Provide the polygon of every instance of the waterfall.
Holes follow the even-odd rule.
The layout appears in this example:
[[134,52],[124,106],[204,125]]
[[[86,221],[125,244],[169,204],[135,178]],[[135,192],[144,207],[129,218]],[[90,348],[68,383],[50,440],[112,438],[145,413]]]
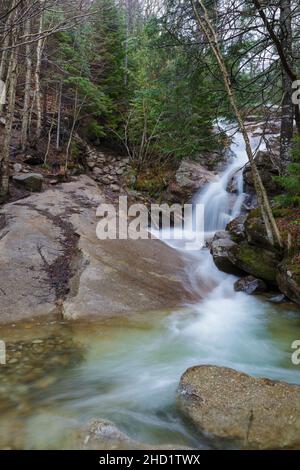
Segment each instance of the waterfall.
[[[210,233],[225,229],[228,222],[239,215],[246,195],[243,191],[243,168],[248,161],[245,144],[242,133],[226,123],[220,122],[219,125],[223,128],[232,140],[230,158],[224,171],[220,176],[218,180],[211,183],[197,194],[194,199],[195,202],[204,205],[205,215],[205,232]],[[257,137],[251,137],[251,142],[253,150],[263,146]],[[227,191],[228,186],[234,178],[236,189],[236,197],[231,193]]]

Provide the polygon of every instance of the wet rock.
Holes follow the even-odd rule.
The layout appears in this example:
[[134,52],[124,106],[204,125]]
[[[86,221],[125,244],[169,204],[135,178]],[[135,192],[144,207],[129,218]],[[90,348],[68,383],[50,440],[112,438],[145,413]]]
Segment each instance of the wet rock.
[[205,186],[209,183],[217,179],[216,174],[204,168],[200,163],[192,161],[187,159],[182,161],[180,166],[175,175],[175,180],[170,184],[169,191],[174,196],[179,200],[186,200],[192,196],[196,191]]
[[[96,229],[99,219],[96,214],[96,210],[100,203],[105,202],[105,196],[95,181],[88,176],[82,175],[72,182],[59,185],[40,193],[4,206],[2,211],[8,223],[0,224],[0,323],[6,323],[29,318],[64,314],[66,318],[97,317],[112,316],[176,306],[191,299],[192,294],[187,291],[184,286],[187,281],[183,258],[159,240],[101,240],[97,238]],[[63,305],[57,303],[58,298],[63,300]],[[15,284],[18,288],[12,289]]]
[[237,244],[229,238],[229,233],[227,238],[218,238],[214,238],[211,244],[211,253],[213,257],[214,262],[218,268],[220,270],[229,274],[237,275],[241,275],[242,273],[241,269],[235,265],[232,261],[230,254],[230,250]]
[[[111,421],[100,419],[93,419],[79,432],[77,437],[78,443],[77,448],[84,450],[158,450],[162,449],[167,450],[175,450],[180,448],[178,447],[167,445],[150,445],[136,441],[124,433]],[[179,449],[186,449],[188,448],[183,446]]]
[[298,449],[300,445],[300,387],[267,379],[251,377],[245,374],[223,367],[204,365],[190,368],[182,375],[178,391],[178,402],[180,409],[186,417],[190,419],[199,431],[222,441],[247,449]]
[[225,239],[229,239],[230,237],[230,236],[227,230],[219,230],[221,231],[217,231],[214,235],[213,240]]
[[279,294],[277,295],[273,295],[273,296],[268,298],[267,300],[272,303],[277,304],[286,303],[284,302],[288,301],[287,297],[283,294]]
[[235,242],[237,243],[242,241],[246,238],[245,231],[245,224],[247,217],[246,215],[240,215],[240,216],[231,221],[227,226],[226,229],[230,234],[231,239]]
[[247,276],[243,278],[242,278],[235,282],[234,287],[235,291],[242,292],[244,292],[249,295],[261,294],[267,290],[267,286],[265,282],[252,276]]
[[246,242],[243,242],[229,247],[229,251],[228,256],[230,260],[234,265],[234,266],[247,273],[253,276],[268,282],[272,284],[276,284],[276,280],[278,265],[280,259],[276,253],[256,246],[251,245]]
[[65,369],[81,362],[84,356],[84,351],[82,347],[66,335],[62,336],[51,335],[42,339],[38,338],[34,340],[6,341],[6,365],[1,366],[0,383],[0,403],[2,402],[3,411],[9,411],[12,402],[17,406],[23,409],[26,402],[32,395],[35,391],[44,390],[48,388],[58,380]]
[[18,175],[13,177],[14,182],[18,185],[23,187],[27,190],[31,192],[37,192],[41,191],[43,182],[44,179],[42,175],[37,173],[27,173],[29,174]]
[[296,303],[300,305],[300,274],[299,259],[299,255],[294,258],[293,257],[287,258],[280,264],[278,268],[277,281],[278,286],[281,292],[282,292],[290,299]]

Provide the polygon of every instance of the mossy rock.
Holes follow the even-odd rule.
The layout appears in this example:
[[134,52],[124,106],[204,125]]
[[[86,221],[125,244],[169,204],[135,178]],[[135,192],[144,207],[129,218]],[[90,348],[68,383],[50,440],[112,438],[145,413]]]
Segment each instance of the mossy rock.
[[277,268],[281,258],[274,252],[251,245],[244,241],[243,243],[233,246],[230,251],[230,258],[234,265],[247,273],[264,280],[272,284],[276,284]]
[[277,282],[280,289],[288,298],[300,305],[300,254],[292,257],[286,258],[279,266],[277,277]]

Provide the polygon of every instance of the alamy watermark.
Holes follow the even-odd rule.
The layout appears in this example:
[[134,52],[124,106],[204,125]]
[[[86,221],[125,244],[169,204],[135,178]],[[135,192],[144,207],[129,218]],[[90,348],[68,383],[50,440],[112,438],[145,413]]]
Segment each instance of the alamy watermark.
[[5,82],[3,82],[0,78],[0,105],[4,105],[6,102],[6,86]]
[[96,214],[100,219],[97,225],[96,232],[98,239],[103,240],[125,240],[129,239],[134,240],[146,240],[159,238],[163,240],[180,240],[184,242],[184,248],[187,250],[198,250],[204,246],[204,206],[201,204],[174,204],[170,206],[167,204],[151,204],[149,207],[144,204],[139,203],[128,206],[128,201],[127,196],[120,196],[118,207],[112,204],[104,203],[99,206]]
[[295,350],[292,354],[291,358],[293,365],[300,365],[300,340],[296,340],[292,343],[291,347],[294,351]]
[[292,95],[292,100],[293,104],[298,105],[300,106],[300,80],[295,80],[292,85],[294,91]]
[[0,365],[5,365],[6,363],[6,345],[4,341],[0,340]]

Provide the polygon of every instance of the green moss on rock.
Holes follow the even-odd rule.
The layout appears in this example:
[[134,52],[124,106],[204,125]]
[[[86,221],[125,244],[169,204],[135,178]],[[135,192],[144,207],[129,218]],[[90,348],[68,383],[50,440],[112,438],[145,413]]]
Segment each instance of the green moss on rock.
[[232,262],[242,270],[259,278],[271,283],[276,283],[277,269],[279,261],[277,254],[271,251],[254,246],[251,245],[246,242],[244,242],[239,245],[236,245],[229,251],[232,258]]

